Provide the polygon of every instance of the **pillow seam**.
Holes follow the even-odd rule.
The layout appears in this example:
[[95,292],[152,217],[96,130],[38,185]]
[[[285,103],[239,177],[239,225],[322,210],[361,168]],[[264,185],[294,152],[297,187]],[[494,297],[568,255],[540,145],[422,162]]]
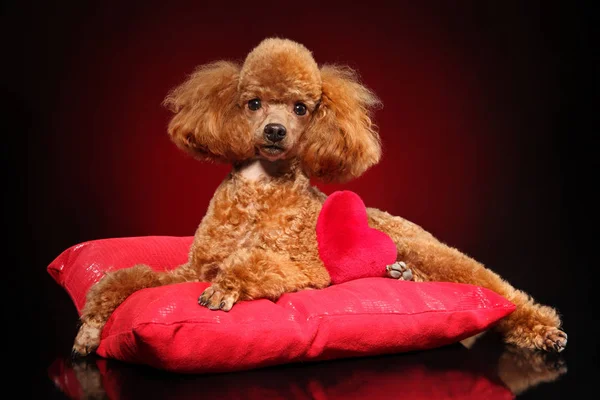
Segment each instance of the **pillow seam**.
[[[306,322],[319,318],[326,317],[347,317],[371,315],[374,316],[380,316],[384,315],[395,316],[419,315],[431,313],[450,314],[465,312],[478,311],[475,309],[467,309],[463,310],[457,310],[453,311],[443,310],[445,311],[435,310],[422,311],[415,313],[367,313],[345,314],[339,314],[335,315],[327,314],[322,314],[309,317]],[[167,323],[163,322],[141,322],[133,324],[131,330],[146,325],[157,325],[168,326],[180,324],[186,324],[191,323],[195,324],[218,325],[245,325],[256,324],[258,321],[252,321],[243,323],[239,322],[221,324],[223,323],[216,324],[209,322],[189,320],[180,321]],[[505,305],[486,309],[484,310],[500,310],[513,308],[513,306]]]

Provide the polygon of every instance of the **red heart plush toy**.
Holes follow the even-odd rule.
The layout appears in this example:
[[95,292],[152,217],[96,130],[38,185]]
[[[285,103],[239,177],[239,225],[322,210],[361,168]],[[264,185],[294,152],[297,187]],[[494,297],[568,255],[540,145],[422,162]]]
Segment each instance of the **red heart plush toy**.
[[391,238],[385,233],[369,227],[365,204],[356,193],[349,191],[336,191],[329,196],[324,203],[318,218],[316,228],[318,245],[320,257],[329,273],[333,284],[337,284],[355,279],[370,277],[384,277],[386,273],[386,266],[395,263],[397,256],[397,249]]

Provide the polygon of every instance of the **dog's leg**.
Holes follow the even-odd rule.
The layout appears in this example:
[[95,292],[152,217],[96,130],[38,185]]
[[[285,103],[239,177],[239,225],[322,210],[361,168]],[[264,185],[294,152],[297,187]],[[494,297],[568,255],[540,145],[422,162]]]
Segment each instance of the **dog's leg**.
[[73,356],[84,356],[95,350],[99,344],[102,329],[112,312],[129,296],[140,289],[193,280],[192,272],[182,267],[169,272],[156,272],[146,265],[137,265],[133,267],[106,273],[106,275],[89,290],[84,308],[82,310],[80,320],[81,324],[73,346]]
[[433,281],[448,281],[472,284],[488,288],[503,296],[516,305],[517,309],[511,314],[499,322],[496,327],[504,336],[506,342],[522,347],[561,352],[567,344],[567,335],[559,329],[561,322],[555,310],[549,307],[535,303],[527,294],[514,288],[498,275],[459,251],[431,238],[409,238],[396,240],[400,257],[416,270],[422,271]]
[[386,233],[393,239],[398,248],[398,259],[405,262],[414,273],[433,281],[446,281],[472,284],[488,288],[503,296],[516,305],[517,309],[511,314],[499,322],[496,327],[503,335],[506,342],[525,348],[532,348],[561,352],[567,344],[567,335],[559,329],[561,322],[557,312],[550,307],[535,303],[527,294],[514,288],[496,274],[468,256],[440,242],[430,234],[417,225],[403,219],[375,209],[369,209],[369,225]]
[[258,249],[241,249],[223,261],[220,271],[210,287],[205,290],[199,298],[199,304],[207,307],[212,310],[218,310],[229,311],[237,301],[265,298],[276,300],[284,293],[291,292],[307,288],[323,288],[330,284],[330,277],[320,261],[308,262],[297,262],[290,260],[287,256],[266,250]]

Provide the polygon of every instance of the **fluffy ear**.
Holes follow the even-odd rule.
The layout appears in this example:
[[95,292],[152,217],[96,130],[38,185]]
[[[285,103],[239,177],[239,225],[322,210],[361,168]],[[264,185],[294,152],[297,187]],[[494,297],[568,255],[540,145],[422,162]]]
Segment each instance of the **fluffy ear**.
[[303,167],[308,174],[326,181],[345,181],[359,176],[371,166],[377,163],[381,156],[381,146],[379,136],[370,117],[370,111],[381,104],[376,96],[359,82],[355,72],[346,67],[328,66],[321,67],[322,87],[323,91],[321,103],[313,116],[311,123],[305,133],[304,147],[302,153]]
[[192,75],[182,84],[171,91],[165,99],[163,104],[175,114],[167,128],[171,138],[178,147],[201,159],[228,162],[243,160],[253,155],[252,137],[246,119],[242,118],[242,111],[238,103],[238,85],[240,69],[239,65],[224,61],[218,62],[198,67]]

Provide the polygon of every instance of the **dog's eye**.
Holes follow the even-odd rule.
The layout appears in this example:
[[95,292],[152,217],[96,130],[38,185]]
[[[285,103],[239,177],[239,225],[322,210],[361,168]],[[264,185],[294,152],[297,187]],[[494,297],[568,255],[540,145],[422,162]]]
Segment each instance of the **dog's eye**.
[[307,111],[307,108],[305,104],[299,102],[295,104],[294,109],[295,114],[299,115],[300,116],[305,115]]
[[256,98],[248,101],[248,108],[253,111],[255,111],[261,108],[261,103],[260,99]]

